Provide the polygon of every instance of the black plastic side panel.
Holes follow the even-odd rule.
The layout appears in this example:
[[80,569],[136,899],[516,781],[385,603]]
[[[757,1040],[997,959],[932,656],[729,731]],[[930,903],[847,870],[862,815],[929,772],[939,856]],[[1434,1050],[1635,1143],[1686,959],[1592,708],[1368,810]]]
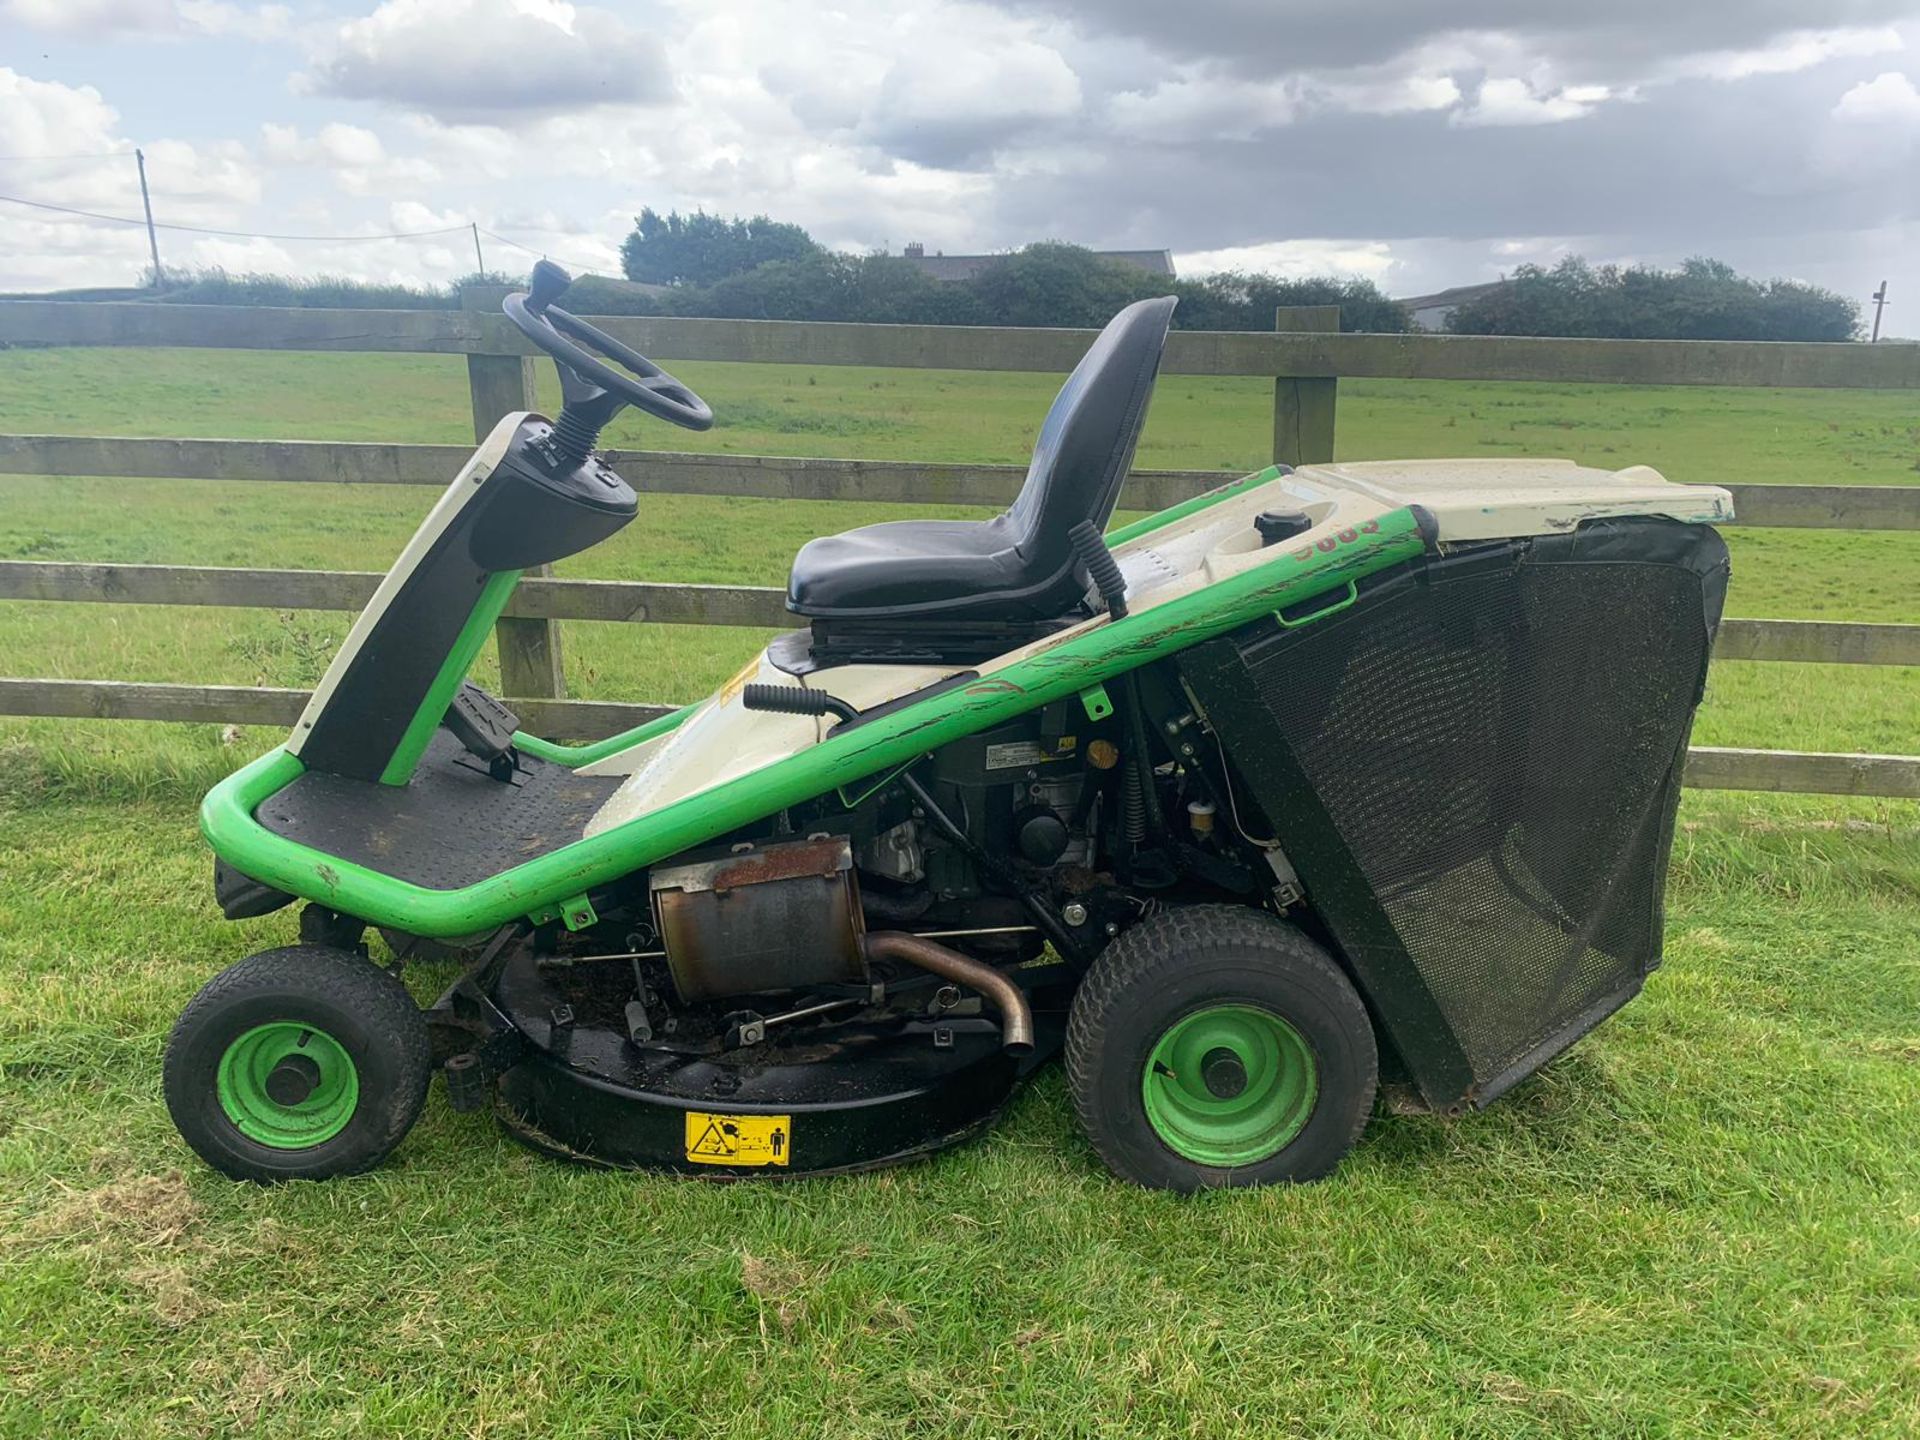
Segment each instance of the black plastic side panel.
[[467,549],[476,510],[470,507],[438,540],[378,620],[300,746],[299,757],[309,771],[368,781],[379,780],[479,599],[489,574],[472,561]]
[[529,420],[521,429],[488,485],[492,492],[473,530],[470,549],[474,563],[492,572],[530,568],[582,552],[616,532],[634,518],[638,504],[634,491],[609,467],[593,456],[574,465],[551,442],[551,428],[545,421]]
[[634,518],[635,492],[596,459],[571,468],[554,460],[546,420],[525,421],[478,499],[464,509],[428,552],[381,616],[299,750],[307,769],[354,779],[378,780],[431,688],[491,574],[551,562],[599,543]]
[[224,860],[216,857],[214,864],[214,884],[215,896],[226,918],[234,920],[259,917],[274,912],[292,903],[297,897],[258,881],[231,866]]

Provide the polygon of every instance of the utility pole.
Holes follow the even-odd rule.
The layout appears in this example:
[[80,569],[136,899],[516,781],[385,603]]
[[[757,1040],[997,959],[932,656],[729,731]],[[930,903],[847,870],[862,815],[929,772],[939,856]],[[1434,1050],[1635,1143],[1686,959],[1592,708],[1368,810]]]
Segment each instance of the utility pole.
[[486,274],[477,222],[470,222],[476,258],[477,271],[475,277],[483,282]]
[[1879,288],[1871,297],[1875,307],[1871,343],[1877,343],[1880,337],[1883,313],[1888,303],[1887,298],[1888,283],[1884,280]]
[[152,287],[158,289],[162,282],[161,264],[157,244],[157,238],[144,163],[144,153],[136,148],[136,156],[152,262]]

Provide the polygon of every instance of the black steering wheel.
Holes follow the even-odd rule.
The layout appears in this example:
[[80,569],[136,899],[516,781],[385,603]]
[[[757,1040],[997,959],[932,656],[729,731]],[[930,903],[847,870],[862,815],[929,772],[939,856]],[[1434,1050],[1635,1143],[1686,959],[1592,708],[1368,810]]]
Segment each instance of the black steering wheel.
[[[600,424],[624,403],[677,425],[700,432],[711,428],[714,418],[711,408],[693,390],[635,350],[553,304],[571,284],[571,277],[559,266],[543,259],[533,268],[528,292],[508,295],[502,309],[521,332],[559,364],[564,394],[568,406],[607,411]],[[624,371],[606,363],[602,356],[617,362]]]

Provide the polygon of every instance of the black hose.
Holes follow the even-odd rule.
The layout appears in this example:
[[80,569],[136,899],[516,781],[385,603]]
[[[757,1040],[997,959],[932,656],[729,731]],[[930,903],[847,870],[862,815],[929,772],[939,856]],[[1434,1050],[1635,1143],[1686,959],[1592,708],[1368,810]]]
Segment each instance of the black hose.
[[1107,608],[1110,618],[1115,621],[1124,619],[1128,613],[1125,597],[1126,585],[1121,571],[1098,527],[1090,521],[1081,521],[1069,530],[1069,542],[1076,556],[1084,566]]

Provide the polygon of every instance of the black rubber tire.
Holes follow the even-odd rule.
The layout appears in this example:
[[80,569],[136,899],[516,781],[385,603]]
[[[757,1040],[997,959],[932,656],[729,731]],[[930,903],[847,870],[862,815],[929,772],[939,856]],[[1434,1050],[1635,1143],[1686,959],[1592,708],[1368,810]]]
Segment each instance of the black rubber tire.
[[[269,1183],[299,1179],[322,1179],[362,1172],[379,1164],[406,1134],[420,1114],[431,1075],[431,1046],[425,1017],[396,977],[359,954],[321,945],[298,945],[257,953],[221,972],[194,997],[172,1028],[165,1055],[163,1086],[168,1109],[183,1138],[210,1166],[235,1179]],[[324,1031],[346,1050],[357,1071],[359,1094],[355,1110],[343,1130],[323,1143],[300,1149],[279,1149],[247,1137],[226,1114],[216,1090],[217,1067],[230,1044],[253,1027],[278,1021],[304,1022]]]
[[[1378,1079],[1377,1047],[1369,1015],[1350,980],[1321,947],[1292,926],[1262,912],[1226,904],[1162,912],[1125,932],[1097,958],[1073,1001],[1066,1041],[1067,1075],[1078,1116],[1097,1153],[1115,1174],[1144,1186],[1178,1191],[1310,1181],[1328,1175],[1356,1142],[1370,1116]],[[1201,1008],[1238,1003],[1272,1010],[1292,1025],[1315,1053],[1319,1094],[1301,1133],[1271,1156],[1244,1167],[1215,1168],[1176,1154],[1157,1134],[1146,1112],[1141,1083],[1153,1047],[1173,1024]]]

